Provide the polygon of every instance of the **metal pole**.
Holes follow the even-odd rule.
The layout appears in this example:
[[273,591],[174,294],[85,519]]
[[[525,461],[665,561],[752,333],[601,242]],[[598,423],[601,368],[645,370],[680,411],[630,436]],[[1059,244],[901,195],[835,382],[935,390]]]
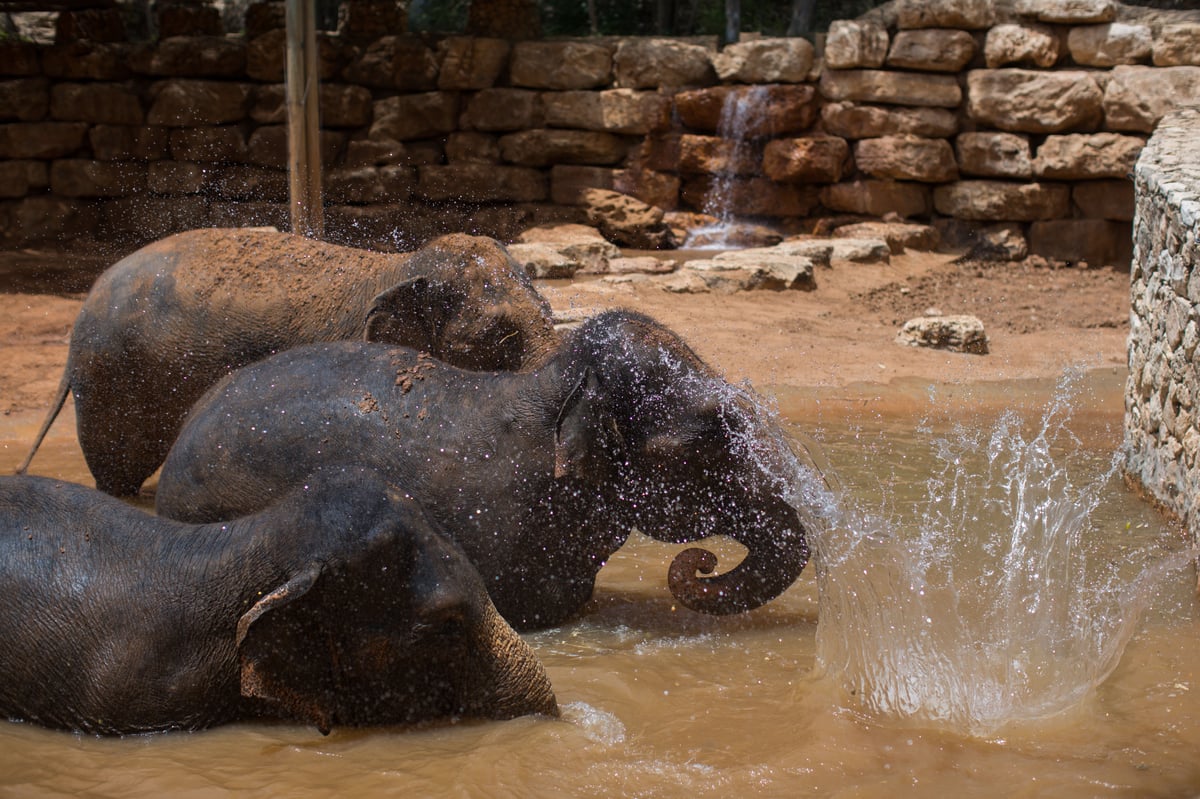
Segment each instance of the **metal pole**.
[[319,85],[315,28],[315,0],[286,0],[286,93],[288,128],[288,157],[291,223],[293,233],[316,238],[322,237],[324,230],[322,200],[319,107]]

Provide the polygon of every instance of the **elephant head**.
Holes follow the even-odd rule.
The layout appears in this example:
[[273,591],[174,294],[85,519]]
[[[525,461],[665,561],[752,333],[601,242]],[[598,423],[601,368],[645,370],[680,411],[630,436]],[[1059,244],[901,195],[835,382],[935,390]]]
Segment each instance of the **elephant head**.
[[240,616],[236,638],[243,696],[266,703],[276,713],[311,723],[325,734],[335,725],[355,726],[411,723],[434,719],[468,717],[503,719],[526,714],[559,715],[548,677],[527,644],[498,616],[476,571],[458,547],[432,530],[419,508],[406,500],[403,516],[378,523],[360,546],[306,564]]
[[796,474],[790,471],[783,436],[748,389],[732,386],[719,377],[677,336],[649,318],[629,312],[612,312],[594,317],[579,330],[573,347],[573,389],[559,416],[556,432],[556,476],[574,475],[616,487],[614,501],[623,507],[629,525],[658,540],[680,544],[723,533],[749,549],[741,563],[724,574],[712,575],[717,558],[707,550],[692,548],[679,553],[670,567],[668,581],[671,592],[685,606],[705,613],[726,614],[754,609],[778,595],[794,582],[808,561],[809,551],[804,526],[791,498]]
[[448,363],[470,370],[499,369],[513,371],[529,368],[543,360],[553,349],[557,341],[548,304],[538,293],[521,266],[514,261],[502,245],[493,239],[454,233],[434,240],[408,257],[406,263],[413,276],[379,294],[368,314],[364,332],[364,340],[404,345],[423,350]]

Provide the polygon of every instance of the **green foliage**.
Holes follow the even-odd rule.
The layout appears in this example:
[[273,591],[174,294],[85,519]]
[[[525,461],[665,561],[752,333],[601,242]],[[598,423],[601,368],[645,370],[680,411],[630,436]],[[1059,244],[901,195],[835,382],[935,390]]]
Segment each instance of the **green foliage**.
[[428,31],[442,33],[455,33],[464,31],[466,25],[470,0],[410,0],[407,11],[409,29],[415,31]]

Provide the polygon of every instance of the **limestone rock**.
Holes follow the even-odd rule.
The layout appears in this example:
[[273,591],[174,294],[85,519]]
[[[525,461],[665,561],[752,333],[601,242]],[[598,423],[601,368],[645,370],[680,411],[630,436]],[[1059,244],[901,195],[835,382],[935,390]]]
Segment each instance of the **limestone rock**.
[[817,93],[811,85],[774,84],[748,87],[724,86],[680,92],[674,96],[675,107],[680,119],[687,127],[708,132],[717,132],[727,108],[740,108],[744,110],[737,136],[748,138],[783,135],[788,133],[804,131],[811,125],[817,114]]
[[895,213],[902,218],[926,215],[932,207],[929,185],[887,180],[857,180],[833,184],[823,188],[820,195],[821,203],[831,210],[880,217],[890,212]]
[[601,189],[593,189],[585,192],[586,212],[589,221],[597,227],[606,239],[618,245],[638,249],[669,249],[677,246],[673,234],[664,221],[664,212],[627,195]]
[[635,274],[666,274],[674,272],[676,268],[675,261],[657,258],[652,256],[632,256],[630,257],[615,257],[608,260],[607,265],[607,272],[614,275]]
[[511,46],[509,42],[502,39],[482,37],[450,36],[438,43],[437,56],[439,61],[438,88],[444,91],[485,89],[494,86],[508,63]]
[[581,262],[561,252],[557,247],[544,243],[515,243],[507,246],[507,250],[514,260],[523,267],[530,277],[536,279],[569,279],[584,266]]
[[246,61],[246,47],[241,41],[220,36],[183,35],[163,38],[154,45],[145,46],[136,51],[131,59],[131,67],[139,73],[159,76],[186,77],[236,77],[242,71]]
[[542,113],[539,93],[526,89],[494,88],[479,91],[469,98],[461,118],[461,124],[464,128],[491,132],[516,131],[538,127],[541,123]]
[[956,155],[960,170],[965,174],[974,176],[1025,179],[1033,176],[1033,161],[1028,137],[1021,134],[992,132],[967,132],[959,135],[955,142]]
[[990,27],[994,20],[992,4],[991,0],[897,0],[896,6],[897,18],[897,25],[901,30],[931,28],[956,28],[966,30],[976,30]]
[[988,342],[982,321],[972,315],[950,315],[946,316],[928,316],[915,318],[906,322],[896,338],[898,344],[916,347],[928,347],[974,354],[986,354],[988,350]]
[[1115,22],[1104,24],[1072,27],[1068,35],[1068,49],[1074,61],[1081,65],[1099,67],[1110,67],[1120,64],[1137,64],[1150,59],[1153,43],[1150,26]]
[[1111,133],[1050,135],[1038,149],[1034,164],[1034,170],[1037,177],[1070,180],[1086,180],[1104,178],[1123,178],[1131,174],[1138,156],[1145,145],[1143,137]]
[[50,164],[50,186],[53,193],[65,197],[120,197],[145,189],[147,170],[146,165],[110,162],[102,162],[83,159],[57,159]]
[[967,73],[968,96],[967,113],[975,121],[1003,130],[1034,133],[1053,133],[1069,130],[1094,130],[1101,121],[1103,94],[1089,72],[1070,70],[1051,72],[1006,68],[994,70],[973,70]]
[[153,161],[168,158],[170,129],[155,126],[93,125],[87,135],[94,157],[99,160],[138,160]]
[[840,261],[858,263],[890,263],[891,248],[886,241],[876,238],[835,238],[830,240],[831,248],[830,259],[832,263]]
[[911,135],[932,138],[947,138],[954,135],[959,128],[956,113],[946,108],[920,107],[907,108],[857,104],[848,102],[836,102],[824,105],[821,110],[821,118],[827,133],[849,139],[874,138],[891,135]]
[[610,83],[613,66],[613,53],[607,45],[575,41],[527,41],[518,43],[512,49],[510,72],[510,83],[516,87],[562,91],[588,89],[605,86]]
[[172,127],[191,127],[205,125],[218,125],[240,121],[247,116],[252,87],[242,83],[199,80],[170,80],[155,85],[151,88],[152,104],[145,119],[148,124]]
[[[767,217],[787,217],[806,216],[818,205],[820,189],[815,185],[777,183],[766,178],[750,177],[736,177],[722,182],[721,189],[726,201],[725,206],[734,216]],[[715,181],[711,175],[701,175],[685,180],[680,193],[683,202],[695,208],[702,208],[707,198],[712,196]]]
[[992,69],[1010,64],[1025,65],[1048,68],[1056,64],[1062,54],[1063,46],[1060,38],[1051,27],[1045,25],[1005,23],[991,28],[987,34],[984,47],[984,55],[987,66]]
[[496,164],[501,162],[500,150],[497,138],[493,135],[471,131],[459,131],[449,134],[446,141],[446,159],[448,163],[473,163]]
[[1126,222],[1132,221],[1134,217],[1135,199],[1133,183],[1129,179],[1093,180],[1079,182],[1072,188],[1072,201],[1083,217]]
[[830,267],[834,246],[831,239],[799,236],[786,239],[770,248],[779,255],[796,255],[808,258],[817,266]]
[[11,199],[24,197],[34,190],[49,187],[49,175],[46,162],[38,160],[7,160],[0,162],[0,198]]
[[699,272],[688,269],[681,269],[657,283],[665,291],[680,294],[698,294],[711,292],[708,282]]
[[837,227],[833,232],[835,236],[841,239],[851,239],[884,240],[888,246],[891,254],[899,254],[907,250],[927,252],[935,251],[939,245],[940,237],[936,229],[929,225],[888,222],[862,222]]
[[767,143],[763,157],[763,171],[772,180],[780,182],[815,183],[836,183],[848,169],[850,149],[845,139],[834,136],[815,135],[799,138],[775,139]]
[[1200,22],[1164,24],[1153,44],[1152,63],[1159,67],[1192,65],[1200,67]]
[[680,137],[680,149],[678,171],[684,174],[756,175],[760,170],[761,152],[757,147],[746,147],[741,142],[721,137],[686,134]]
[[988,261],[1021,261],[1028,255],[1028,245],[1021,223],[983,223],[975,221],[943,217],[933,221],[943,247],[946,251],[962,253],[962,258]]
[[722,81],[744,83],[798,83],[807,80],[813,63],[814,50],[810,42],[800,37],[784,38],[766,38],[730,44],[721,52],[712,56],[713,67]]
[[957,108],[963,98],[956,76],[915,73],[909,73],[862,69],[864,70],[825,70],[820,79],[820,90],[823,97],[833,101],[853,101],[915,106],[927,106]]
[[901,30],[894,35],[886,64],[893,68],[940,72],[957,72],[969,63],[975,54],[976,46],[974,38],[967,31],[936,28],[928,28],[917,30]]
[[590,273],[605,273],[613,271],[610,266],[613,260],[621,256],[620,249],[602,236],[599,231],[592,227],[584,225],[564,223],[565,224],[539,226],[526,230],[518,238],[518,244],[538,244],[553,248],[564,258],[578,264],[578,270]]
[[934,205],[939,213],[962,219],[989,221],[1031,221],[1068,217],[1070,209],[1070,187],[1064,184],[1042,183],[1022,183],[982,180],[964,180],[935,187],[933,193]]
[[930,139],[912,136],[886,136],[857,141],[854,148],[854,160],[858,169],[871,176],[877,178],[939,183],[954,180],[959,176],[952,146],[944,139]]
[[498,139],[502,158],[506,162],[529,167],[543,167],[555,164],[616,164],[626,156],[626,144],[618,137],[607,132],[556,129],[534,129],[507,134]]
[[716,74],[711,63],[708,52],[703,46],[667,39],[636,38],[623,40],[618,46],[613,59],[613,65],[617,88],[652,89],[663,87],[682,87],[711,85],[716,79]]
[[1074,263],[1083,261],[1089,264],[1113,266],[1127,270],[1131,262],[1132,234],[1130,224],[1098,219],[1055,219],[1035,222],[1029,226],[1029,247],[1031,252],[1048,258]]
[[500,166],[485,164],[452,164],[448,165],[426,165],[419,167],[417,193],[424,199],[433,201],[484,202],[535,202],[545,200],[548,195],[547,179],[539,170],[513,166]]
[[50,91],[50,115],[55,119],[65,121],[77,121],[118,125],[142,125],[144,116],[138,96],[132,85],[105,83],[56,83]]
[[417,37],[388,35],[375,40],[366,49],[361,56],[345,67],[343,78],[348,82],[377,88],[416,92],[432,91],[437,88],[438,68],[436,54]]
[[50,99],[49,82],[42,78],[24,78],[22,79],[0,81],[0,120],[35,121],[43,119],[50,109]]
[[670,128],[671,99],[657,92],[639,91],[629,89],[614,89],[602,91],[564,91],[545,94],[542,99],[545,125],[556,127],[639,135]]
[[770,254],[766,249],[723,254],[711,260],[697,260],[685,262],[680,271],[691,272],[700,276],[710,290],[716,291],[775,290],[813,290],[816,286],[813,274],[813,261],[801,256],[779,256]]
[[1103,96],[1103,108],[1107,129],[1151,133],[1164,115],[1178,106],[1180,99],[1200,97],[1200,66],[1151,67],[1145,66],[1116,66],[1109,73]]
[[1058,24],[1070,24],[1075,25],[1113,22],[1117,16],[1117,0],[1017,0],[1016,10],[1021,16],[1033,17],[1042,22]]
[[390,97],[376,101],[374,105],[374,121],[371,125],[369,135],[373,139],[388,139],[401,142],[409,140],[430,138],[449,134],[457,128],[458,118],[458,99],[456,94],[445,92],[424,92]]
[[780,243],[783,235],[769,226],[736,220],[723,223],[715,218],[704,214],[685,214],[695,220],[689,224],[679,222],[680,213],[667,215],[667,221],[683,248],[707,249],[730,248],[749,248],[766,247]]
[[877,23],[863,20],[836,20],[830,23],[825,45],[824,58],[825,67],[831,69],[876,68],[883,66],[887,53],[889,41],[887,30]]

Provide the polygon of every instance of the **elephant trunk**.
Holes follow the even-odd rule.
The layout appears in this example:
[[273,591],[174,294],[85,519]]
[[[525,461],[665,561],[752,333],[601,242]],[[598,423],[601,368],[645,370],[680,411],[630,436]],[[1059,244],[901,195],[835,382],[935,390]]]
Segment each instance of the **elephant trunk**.
[[671,563],[668,574],[668,585],[673,596],[686,607],[699,612],[717,615],[726,615],[752,610],[778,596],[795,581],[808,561],[810,553],[806,538],[795,509],[779,500],[784,507],[779,509],[777,522],[759,530],[753,541],[738,537],[749,549],[748,555],[735,568],[722,574],[711,576],[717,565],[717,558],[711,551],[698,548],[689,548],[679,553]]
[[527,643],[489,606],[485,611],[480,638],[480,650],[487,653],[473,668],[473,676],[481,690],[477,696],[476,715],[494,719],[508,719],[530,714],[558,717],[560,713],[553,689],[543,666]]

